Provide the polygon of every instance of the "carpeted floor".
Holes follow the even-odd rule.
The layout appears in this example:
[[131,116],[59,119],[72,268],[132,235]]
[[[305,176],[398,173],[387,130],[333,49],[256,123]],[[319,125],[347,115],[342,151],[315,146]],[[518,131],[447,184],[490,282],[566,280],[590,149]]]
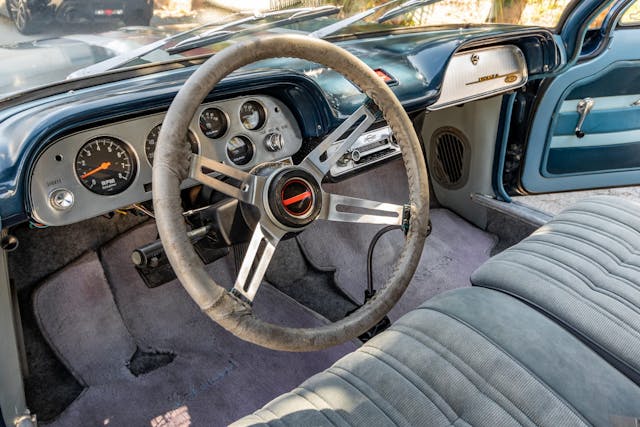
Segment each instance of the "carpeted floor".
[[[63,362],[86,388],[80,396],[57,418],[47,425],[56,426],[102,425],[125,426],[159,426],[186,425],[187,418],[194,425],[224,425],[256,409],[276,396],[294,387],[314,373],[327,367],[344,354],[354,349],[355,345],[350,343],[322,352],[297,354],[276,352],[256,347],[232,336],[204,316],[176,281],[153,289],[146,288],[128,259],[132,249],[155,238],[155,229],[152,225],[139,228],[103,248],[100,254],[89,253],[42,284],[34,298],[34,307],[43,334]],[[323,319],[265,283],[261,288],[255,304],[257,313],[270,321],[297,326],[321,325]],[[134,376],[126,366],[137,349],[153,354],[157,352],[176,355],[171,363],[143,375]],[[223,282],[230,283],[226,261],[222,260],[209,266],[210,273]]]
[[[432,233],[426,241],[420,264],[407,291],[388,316],[394,321],[429,298],[444,291],[470,285],[469,278],[472,272],[489,258],[492,249],[497,243],[497,236],[483,231],[446,209],[431,208]],[[382,227],[374,225],[317,221],[297,237],[304,254],[313,266],[320,270],[335,270],[335,284],[358,303],[363,301],[366,285],[366,268],[367,250],[373,237]],[[380,168],[376,168],[342,182],[324,185],[328,191],[377,201],[404,204],[409,199],[406,174],[402,161],[396,160]],[[383,285],[391,272],[403,243],[403,235],[398,229],[383,236],[376,246],[373,259],[373,275],[375,288]]]
[[[418,268],[406,292],[389,314],[390,320],[395,320],[433,296],[444,291],[461,287],[470,286],[469,277],[474,270],[489,258],[491,250],[496,242],[495,236],[480,230],[446,209],[431,209],[432,233],[427,239]],[[366,259],[369,242],[380,227],[376,226],[322,222],[318,221],[298,237],[301,247],[312,264],[323,269],[335,269],[335,281],[338,287],[357,301],[362,302],[366,285]],[[374,253],[373,271],[374,287],[378,288],[384,284],[391,271],[403,242],[402,231],[394,230],[381,237]],[[330,236],[336,236],[333,240]]]

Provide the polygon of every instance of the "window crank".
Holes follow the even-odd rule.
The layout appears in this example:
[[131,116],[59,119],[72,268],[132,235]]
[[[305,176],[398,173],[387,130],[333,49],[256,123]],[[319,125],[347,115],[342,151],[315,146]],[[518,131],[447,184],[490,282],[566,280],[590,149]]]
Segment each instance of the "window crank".
[[575,130],[575,134],[578,138],[582,138],[586,135],[582,129],[586,118],[593,108],[596,102],[591,98],[586,98],[578,102],[577,111],[579,115],[579,119]]

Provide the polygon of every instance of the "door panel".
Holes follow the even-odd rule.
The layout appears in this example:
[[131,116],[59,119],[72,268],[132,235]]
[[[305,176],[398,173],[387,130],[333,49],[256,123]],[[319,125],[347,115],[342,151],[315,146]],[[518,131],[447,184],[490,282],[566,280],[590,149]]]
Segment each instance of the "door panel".
[[[572,67],[549,84],[538,106],[529,136],[521,185],[528,192],[535,193],[640,184],[640,103],[636,104],[640,99],[640,51],[637,46],[640,39],[640,28],[625,28],[616,30],[608,48],[600,56]],[[584,137],[580,138],[574,133],[580,117],[578,111],[578,102],[590,97],[594,103],[582,126]]]
[[[544,176],[567,175],[640,168],[640,61],[617,65],[595,80],[583,84],[579,82],[569,93],[562,103],[558,112],[542,172]],[[576,136],[575,130],[581,116],[578,111],[579,103],[589,98],[593,103],[593,107],[581,126],[584,136],[580,138]]]

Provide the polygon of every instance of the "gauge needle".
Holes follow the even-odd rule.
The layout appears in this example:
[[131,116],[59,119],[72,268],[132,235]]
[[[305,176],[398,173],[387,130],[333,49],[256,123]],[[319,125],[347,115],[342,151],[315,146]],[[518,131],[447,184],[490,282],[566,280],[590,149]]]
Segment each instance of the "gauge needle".
[[103,162],[101,165],[94,169],[84,174],[79,178],[84,179],[85,179],[94,174],[103,170],[107,169],[111,166],[111,162]]
[[311,197],[312,195],[310,191],[305,191],[305,192],[287,199],[282,200],[283,205],[286,206],[299,202]]

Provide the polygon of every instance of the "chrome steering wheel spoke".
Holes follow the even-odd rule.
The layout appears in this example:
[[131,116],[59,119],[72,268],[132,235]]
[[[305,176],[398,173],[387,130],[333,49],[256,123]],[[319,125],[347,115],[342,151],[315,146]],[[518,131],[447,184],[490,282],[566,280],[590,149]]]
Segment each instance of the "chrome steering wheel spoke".
[[[366,102],[346,119],[303,159],[300,165],[314,175],[316,179],[320,182],[329,171],[337,162],[353,145],[357,140],[376,120],[378,116],[378,112],[371,109],[376,107],[371,101]],[[341,140],[338,140],[356,124],[358,124],[347,137]]]
[[[218,161],[194,154],[192,157],[189,175],[191,178],[213,189],[238,200],[252,205],[256,205],[259,195],[264,187],[265,181],[263,177],[257,176],[246,172]],[[223,177],[231,178],[231,181],[222,181]]]
[[265,222],[260,222],[256,227],[254,231],[237,277],[233,290],[236,294],[240,294],[249,301],[252,302],[258,290],[275,251],[277,245],[285,233],[277,228],[272,226]]
[[318,218],[331,221],[344,222],[373,224],[402,225],[405,206],[390,203],[386,203],[353,197],[328,193],[324,193],[322,210]]

